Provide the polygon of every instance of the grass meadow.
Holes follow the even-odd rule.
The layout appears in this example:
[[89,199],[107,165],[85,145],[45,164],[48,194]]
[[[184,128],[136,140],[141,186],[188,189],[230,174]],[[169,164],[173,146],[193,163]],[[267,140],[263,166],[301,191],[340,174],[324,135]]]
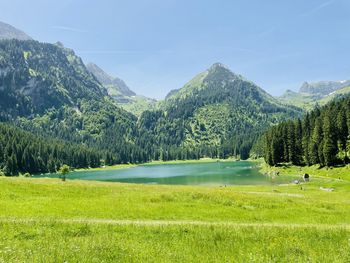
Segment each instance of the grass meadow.
[[[310,182],[300,185],[289,184],[279,185],[213,187],[189,186],[143,185],[70,180],[63,182],[57,179],[11,178],[0,177],[0,262],[350,262],[350,184],[348,180],[349,175],[345,175],[339,176],[312,176]],[[335,189],[331,192],[323,191],[319,187]],[[292,167],[284,173],[291,174]]]

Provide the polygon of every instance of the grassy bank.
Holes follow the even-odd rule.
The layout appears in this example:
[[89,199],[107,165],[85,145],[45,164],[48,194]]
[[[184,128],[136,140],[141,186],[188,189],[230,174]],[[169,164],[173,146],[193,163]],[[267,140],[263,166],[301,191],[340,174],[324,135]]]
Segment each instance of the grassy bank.
[[138,166],[137,164],[118,164],[116,165],[108,166],[104,166],[93,168],[86,168],[74,169],[75,172],[88,171],[96,171],[111,170],[124,169],[128,168],[132,168]]
[[317,177],[314,179],[326,178],[350,181],[350,165],[334,167],[322,167],[322,169],[319,165],[309,166],[296,166],[288,164],[283,164],[279,166],[275,167],[268,166],[265,162],[261,161],[258,163],[261,167],[261,172],[268,174],[274,174],[278,172],[280,173],[280,176],[286,175],[291,176],[301,177],[301,176],[306,173],[313,177]]
[[[297,185],[209,187],[146,185],[77,181],[62,182],[54,179],[0,178],[0,262],[24,261],[43,262],[114,262],[118,261],[151,262],[217,261],[260,262],[272,261],[285,262],[297,261],[346,262],[350,260],[350,252],[348,240],[350,236],[350,212],[349,208],[350,186],[348,182],[327,178],[320,178],[304,185],[302,189]],[[335,188],[333,192],[320,191],[320,186]]]

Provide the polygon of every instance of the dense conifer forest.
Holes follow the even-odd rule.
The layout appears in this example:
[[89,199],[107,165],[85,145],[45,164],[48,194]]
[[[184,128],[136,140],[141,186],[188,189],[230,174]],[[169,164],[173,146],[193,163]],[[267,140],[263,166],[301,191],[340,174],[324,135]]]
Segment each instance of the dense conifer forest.
[[272,127],[264,136],[265,161],[270,165],[277,165],[281,163],[291,163],[297,165],[311,165],[318,164],[322,166],[333,166],[339,164],[345,164],[350,162],[350,96],[333,101],[322,108],[317,108],[307,114],[301,119],[285,121],[276,126]]
[[0,124],[0,167],[3,167],[2,172],[6,175],[16,175],[19,173],[39,173],[56,172],[62,164],[66,164],[74,168],[78,168],[99,167],[101,164],[101,160],[108,158],[108,154],[99,150],[54,139],[45,139],[6,124]]

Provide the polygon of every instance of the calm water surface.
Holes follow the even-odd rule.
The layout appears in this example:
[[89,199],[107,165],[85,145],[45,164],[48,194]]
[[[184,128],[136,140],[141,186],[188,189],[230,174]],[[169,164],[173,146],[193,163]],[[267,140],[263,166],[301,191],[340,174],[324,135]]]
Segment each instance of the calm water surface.
[[[73,172],[68,175],[68,179],[93,180],[115,182],[151,184],[163,184],[186,185],[249,185],[266,184],[281,183],[281,178],[278,177],[274,179],[265,176],[258,171],[255,163],[247,161],[241,161],[237,162],[226,162],[204,163],[180,164],[145,165],[131,168],[113,170],[97,171],[89,171]],[[58,177],[58,175],[53,175],[49,177]],[[39,177],[46,177],[44,175]]]

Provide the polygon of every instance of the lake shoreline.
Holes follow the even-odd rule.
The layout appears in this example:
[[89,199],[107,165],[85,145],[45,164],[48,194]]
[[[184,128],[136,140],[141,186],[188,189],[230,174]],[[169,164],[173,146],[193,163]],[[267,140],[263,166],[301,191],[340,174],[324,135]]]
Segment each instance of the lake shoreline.
[[[243,161],[236,161],[232,159],[221,160],[217,159],[204,159],[200,160],[175,161],[167,162],[154,162],[146,164],[134,165],[122,165],[110,167],[106,169],[92,169],[73,171],[67,176],[67,179],[76,180],[86,180],[119,182],[145,184],[192,185],[205,185],[216,186],[258,184],[274,183],[277,180],[272,180],[261,173],[256,161],[249,160]],[[44,174],[33,176],[36,178],[44,177],[53,178],[60,178],[60,173],[53,174]]]
[[[195,159],[191,160],[181,160],[159,161],[153,161],[144,163],[136,164],[116,164],[116,165],[92,168],[84,168],[74,169],[71,171],[76,172],[94,171],[115,170],[129,168],[131,168],[139,166],[162,165],[185,164],[208,163],[221,162],[226,162],[239,161],[239,160],[234,158],[222,159],[202,158],[198,160]],[[245,161],[254,161],[249,159]]]

